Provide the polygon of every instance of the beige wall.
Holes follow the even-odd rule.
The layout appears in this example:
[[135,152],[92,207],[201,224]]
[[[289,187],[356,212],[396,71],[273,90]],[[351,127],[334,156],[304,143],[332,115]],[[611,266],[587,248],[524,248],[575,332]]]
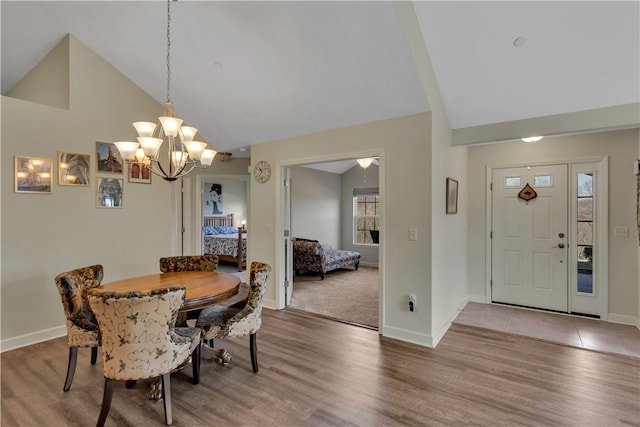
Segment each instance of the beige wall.
[[341,217],[341,175],[333,173],[302,167],[292,167],[291,172],[291,237],[314,239],[340,249]]
[[[276,294],[276,288],[282,280],[282,258],[278,252],[281,215],[280,182],[282,178],[281,168],[289,165],[348,158],[380,156],[380,186],[383,203],[383,231],[381,256],[384,262],[381,266],[383,290],[381,300],[384,307],[384,315],[381,320],[381,332],[385,335],[429,345],[432,341],[430,306],[425,304],[424,309],[414,313],[408,311],[407,294],[416,294],[419,301],[430,301],[430,273],[428,269],[431,234],[428,221],[430,194],[424,183],[430,182],[428,166],[430,138],[430,116],[426,114],[415,115],[333,130],[252,146],[252,163],[262,160],[270,161],[275,168],[274,178],[264,184],[252,184],[251,189],[251,207],[250,220],[254,233],[249,243],[249,251],[253,259],[267,262],[275,267],[273,286],[267,289],[266,299],[270,305],[279,307],[284,302],[282,293]],[[408,241],[408,228],[416,228],[420,237],[417,241]],[[274,233],[267,232],[272,225]]]
[[469,148],[469,169],[468,176],[469,184],[467,200],[469,205],[469,255],[467,260],[469,273],[469,294],[475,297],[484,297],[486,271],[485,267],[486,171],[487,166],[497,167],[504,165],[524,165],[528,162],[574,161],[599,159],[605,156],[609,157],[609,294],[609,314],[616,318],[638,318],[638,296],[637,239],[632,232],[628,238],[614,237],[613,229],[617,226],[624,226],[634,231],[635,211],[635,178],[632,172],[632,161],[637,155],[639,134],[637,129],[547,138],[535,144],[511,143],[484,145]]
[[[155,176],[151,185],[128,183],[124,174],[123,209],[100,209],[95,207],[96,192],[95,181],[95,141],[112,141],[134,136],[133,121],[157,116],[163,107],[73,37],[62,42],[68,44],[68,49],[56,49],[63,58],[52,55],[38,66],[45,69],[32,74],[41,76],[60,71],[59,62],[68,61],[70,77],[70,109],[60,109],[8,97],[2,97],[2,258],[3,264],[1,285],[2,303],[2,350],[66,334],[62,305],[53,278],[60,272],[96,263],[105,267],[105,282],[129,276],[158,271],[158,258],[172,253],[173,230],[172,186]],[[52,194],[18,194],[13,191],[13,159],[15,155],[54,158],[54,182]],[[57,150],[91,154],[91,185],[87,187],[57,186]],[[28,94],[28,86],[22,86],[21,93]],[[42,84],[34,84],[37,90]]]

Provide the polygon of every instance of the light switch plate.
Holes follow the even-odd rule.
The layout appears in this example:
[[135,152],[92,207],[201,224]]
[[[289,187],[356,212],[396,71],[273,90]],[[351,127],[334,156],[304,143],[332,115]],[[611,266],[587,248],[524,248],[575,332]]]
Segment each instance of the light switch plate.
[[616,226],[614,229],[614,236],[617,237],[629,237],[629,228],[624,226]]
[[410,229],[409,230],[409,240],[412,241],[417,241],[417,229],[412,228]]

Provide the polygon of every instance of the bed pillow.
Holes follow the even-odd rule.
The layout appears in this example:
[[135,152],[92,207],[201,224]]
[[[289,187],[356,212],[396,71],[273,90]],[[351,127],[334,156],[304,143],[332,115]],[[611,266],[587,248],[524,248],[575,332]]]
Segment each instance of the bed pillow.
[[214,227],[216,228],[214,229],[220,234],[234,234],[238,233],[238,231],[237,227],[223,226]]
[[205,226],[203,230],[205,235],[216,235],[220,233],[213,227],[211,226]]

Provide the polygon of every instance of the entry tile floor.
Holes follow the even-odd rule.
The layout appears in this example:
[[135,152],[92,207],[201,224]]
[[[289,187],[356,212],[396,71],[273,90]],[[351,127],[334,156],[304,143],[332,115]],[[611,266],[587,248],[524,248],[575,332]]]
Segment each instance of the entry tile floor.
[[457,316],[453,323],[462,324],[527,336],[577,347],[610,353],[620,354],[640,358],[640,330],[634,326],[612,323],[589,318],[495,304],[486,304],[469,302]]

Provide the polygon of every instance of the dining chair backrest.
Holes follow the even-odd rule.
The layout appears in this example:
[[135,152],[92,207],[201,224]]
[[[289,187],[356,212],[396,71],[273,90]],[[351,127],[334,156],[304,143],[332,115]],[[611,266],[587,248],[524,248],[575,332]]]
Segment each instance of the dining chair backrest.
[[216,271],[218,268],[218,264],[219,260],[217,255],[204,254],[206,255],[177,256],[167,257],[163,257],[159,259],[160,271],[164,273],[169,272],[192,271]]
[[105,378],[117,380],[134,380],[157,377],[170,372],[186,360],[192,352],[192,344],[191,340],[175,333],[174,326],[177,314],[184,302],[186,291],[184,287],[176,286],[149,291],[111,292],[91,290],[87,293],[90,306],[96,316],[101,333],[102,350]]
[[103,269],[102,265],[97,264],[90,266],[84,267],[58,274],[55,278],[55,283],[61,297],[66,319],[67,335],[69,346],[76,347],[90,347],[99,345],[98,330],[98,324],[94,315],[89,306],[85,293],[88,289],[95,288],[100,286],[103,278]]
[[271,267],[267,264],[255,261],[251,263],[250,272],[249,295],[247,302],[242,310],[226,321],[228,328],[228,336],[242,336],[255,333],[260,329],[261,323],[261,315],[263,303],[263,299],[266,289],[266,285],[271,273]]

